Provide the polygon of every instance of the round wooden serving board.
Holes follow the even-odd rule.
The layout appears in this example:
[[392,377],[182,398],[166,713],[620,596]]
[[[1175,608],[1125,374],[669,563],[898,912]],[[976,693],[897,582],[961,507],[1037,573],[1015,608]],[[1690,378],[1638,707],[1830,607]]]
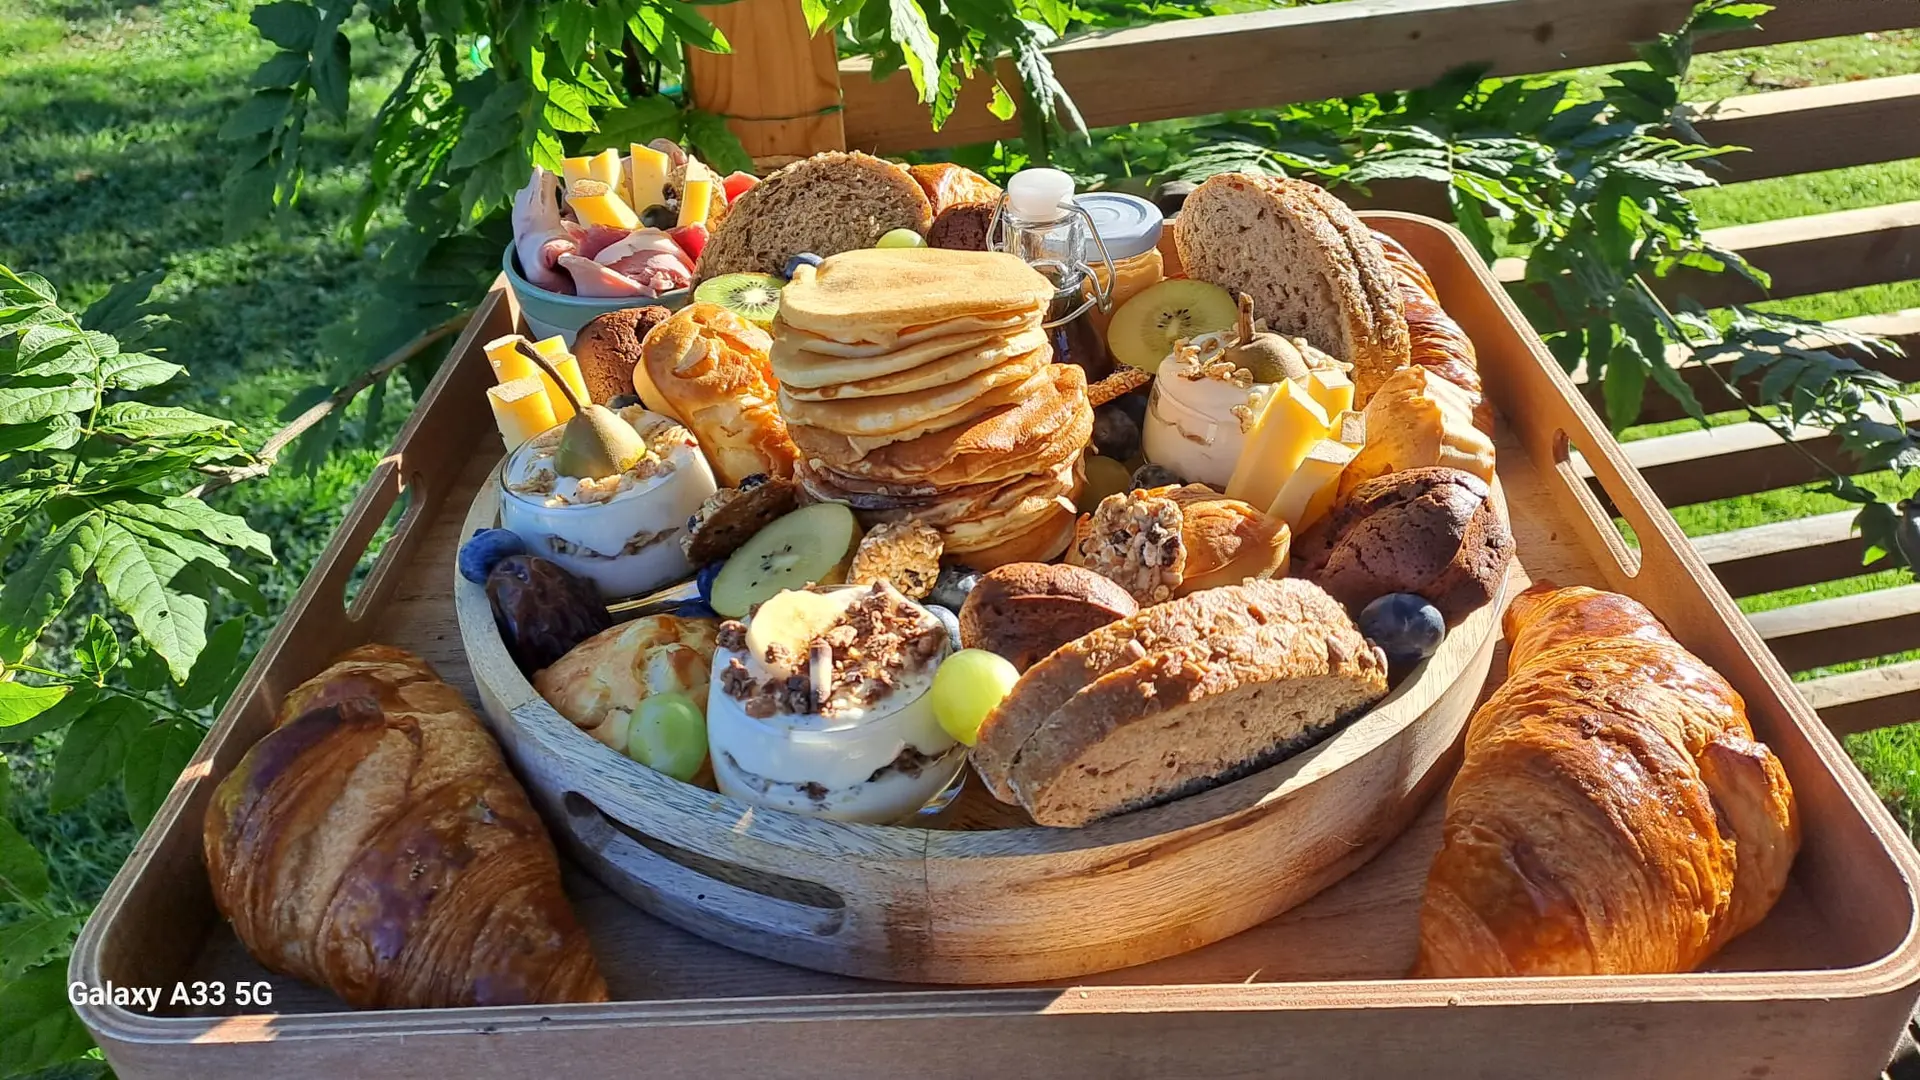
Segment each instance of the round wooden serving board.
[[[483,587],[457,578],[454,599],[467,657],[495,732],[562,845],[608,887],[650,914],[721,944],[778,961],[845,975],[917,983],[998,984],[1070,978],[1157,960],[1229,937],[1298,905],[1361,866],[1401,832],[1451,773],[1452,754],[1492,663],[1506,591],[1450,631],[1440,650],[1368,714],[1301,754],[1241,780],[1167,804],[1075,829],[1040,828],[993,798],[970,772],[964,792],[929,828],[858,825],[757,808],[658,774],[595,741],[546,704],[512,662],[494,623]],[[498,491],[489,483],[476,498],[460,535],[497,524]]]

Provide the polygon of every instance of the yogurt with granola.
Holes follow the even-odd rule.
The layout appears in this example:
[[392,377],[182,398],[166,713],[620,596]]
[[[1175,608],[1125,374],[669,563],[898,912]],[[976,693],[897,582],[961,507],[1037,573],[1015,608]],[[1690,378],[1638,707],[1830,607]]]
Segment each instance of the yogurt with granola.
[[605,478],[580,478],[560,474],[554,463],[564,425],[556,426],[526,442],[510,455],[499,471],[501,526],[520,535],[532,551],[595,583],[603,597],[611,600],[643,594],[684,579],[694,571],[680,545],[689,518],[716,489],[716,480],[694,437],[674,419],[635,406],[617,410],[620,417],[634,426],[650,452],[625,473]]
[[933,803],[949,790],[965,765],[967,751],[937,723],[928,694],[936,670],[950,648],[947,630],[932,614],[884,582],[871,586],[850,586],[780,594],[760,606],[749,623],[722,623],[712,671],[707,714],[711,760],[720,791],[743,802],[810,816],[878,824],[897,823]]

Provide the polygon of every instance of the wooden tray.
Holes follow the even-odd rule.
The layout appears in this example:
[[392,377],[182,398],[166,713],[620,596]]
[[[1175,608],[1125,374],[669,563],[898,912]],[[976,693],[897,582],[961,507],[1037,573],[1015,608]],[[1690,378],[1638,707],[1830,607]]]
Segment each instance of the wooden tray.
[[[976,1080],[981,1076],[1516,1077],[1651,1078],[1874,1077],[1884,1064],[1920,991],[1915,888],[1920,859],[1594,416],[1457,233],[1425,218],[1367,215],[1413,250],[1477,345],[1491,399],[1505,418],[1497,445],[1524,578],[1595,584],[1636,595],[1745,696],[1754,727],[1785,763],[1804,815],[1805,843],[1785,895],[1764,924],[1735,941],[1702,973],[1678,976],[1410,981],[1419,894],[1438,839],[1439,799],[1373,861],[1311,900],[1258,927],[1194,952],[1068,984],[923,990],[814,972],[725,949],[644,914],[579,873],[568,884],[617,1001],[599,1005],[353,1013],[325,994],[266,973],[243,954],[211,906],[200,855],[200,820],[213,785],[266,729],[279,697],[346,647],[377,639],[417,650],[472,694],[448,589],[464,516],[498,454],[483,396],[492,375],[477,344],[513,329],[518,314],[500,286],[489,297],[203,746],[108,891],[73,952],[72,980],[158,987],[195,979],[270,981],[273,1012],[154,1016],[94,1005],[79,1010],[122,1077],[529,1076],[565,1066],[687,1079],[759,1075]],[[349,609],[342,600],[360,554],[404,490],[408,507]],[[1640,542],[1629,550],[1572,460],[1575,449]]]
[[[720,944],[776,960],[840,974],[918,983],[999,984],[1074,977],[1144,963],[1212,944],[1291,909],[1363,865],[1404,830],[1453,772],[1451,755],[1491,668],[1506,591],[1451,629],[1440,650],[1365,716],[1304,753],[1218,789],[1078,829],[1045,829],[991,796],[969,771],[963,791],[931,829],[871,826],[819,820],[755,807],[663,776],[594,740],[541,698],[507,653],[483,587],[455,576],[451,586],[469,668],[492,726],[561,844],[607,887],[650,914]],[[474,500],[461,534],[498,525],[499,488],[488,483]]]

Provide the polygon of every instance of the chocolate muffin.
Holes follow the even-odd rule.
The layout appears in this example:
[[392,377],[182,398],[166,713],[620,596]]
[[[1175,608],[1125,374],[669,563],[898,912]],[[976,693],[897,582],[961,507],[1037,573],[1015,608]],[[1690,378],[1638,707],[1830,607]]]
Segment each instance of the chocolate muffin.
[[1394,473],[1362,483],[1333,513],[1301,537],[1294,546],[1295,575],[1313,581],[1354,611],[1381,596],[1398,592],[1414,592],[1433,604],[1450,626],[1490,600],[1515,551],[1513,537],[1485,482],[1468,472],[1442,467],[1424,467]]
[[603,405],[620,396],[638,393],[634,372],[642,358],[642,343],[650,330],[668,319],[672,313],[664,306],[651,305],[611,311],[595,318],[579,331],[573,347],[585,385],[593,402]]
[[1116,583],[1083,567],[1024,562],[1003,565],[982,575],[959,612],[962,646],[998,653],[1023,672],[1059,647],[1100,627],[1135,614],[1139,605]]

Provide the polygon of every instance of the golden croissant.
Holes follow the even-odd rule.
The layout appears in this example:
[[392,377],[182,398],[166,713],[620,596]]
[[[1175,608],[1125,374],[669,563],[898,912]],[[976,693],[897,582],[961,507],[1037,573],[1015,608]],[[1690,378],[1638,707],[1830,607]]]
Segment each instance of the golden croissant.
[[415,1008],[605,1000],[608,992],[561,888],[558,859],[548,835],[492,739],[460,695],[419,658],[396,648],[372,645],[353,650],[287,696],[270,731],[217,787],[205,817],[204,846],[215,901],[249,951],[269,968],[321,984],[354,1006]]
[[1782,892],[1800,840],[1793,794],[1778,758],[1752,735],[1741,697],[1718,673],[1680,646],[1644,606],[1627,597],[1582,587],[1558,589],[1541,583],[1515,599],[1504,621],[1511,648],[1509,679],[1470,719],[1463,765],[1448,794],[1443,844],[1429,875],[1421,915],[1416,977],[1669,973],[1693,970],[1728,941],[1760,922]]

